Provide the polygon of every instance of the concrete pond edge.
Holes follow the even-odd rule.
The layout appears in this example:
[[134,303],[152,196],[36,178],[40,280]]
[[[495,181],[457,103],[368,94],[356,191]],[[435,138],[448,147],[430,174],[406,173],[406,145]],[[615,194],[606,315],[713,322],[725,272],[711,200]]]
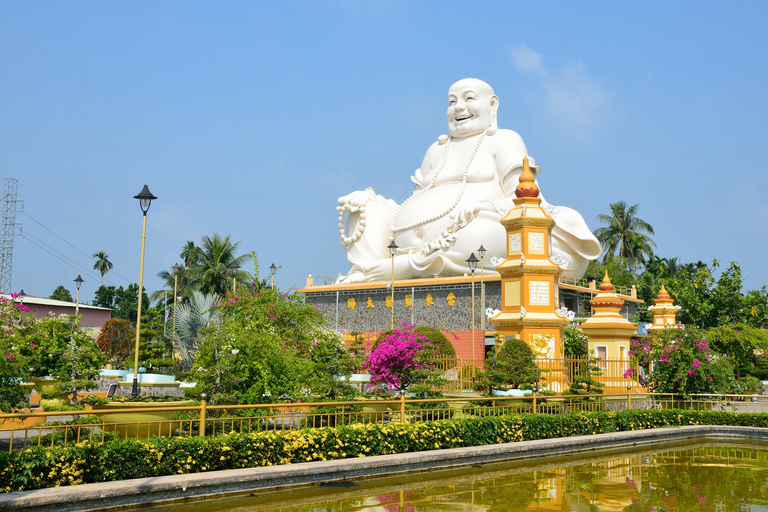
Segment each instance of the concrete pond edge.
[[651,444],[686,439],[768,439],[768,429],[753,427],[719,426],[696,425],[653,429],[470,447],[295,464],[165,476],[16,492],[0,495],[0,510],[31,511],[76,511],[109,510],[146,505],[168,504],[195,498],[210,498],[256,491],[265,491],[384,476],[488,463]]

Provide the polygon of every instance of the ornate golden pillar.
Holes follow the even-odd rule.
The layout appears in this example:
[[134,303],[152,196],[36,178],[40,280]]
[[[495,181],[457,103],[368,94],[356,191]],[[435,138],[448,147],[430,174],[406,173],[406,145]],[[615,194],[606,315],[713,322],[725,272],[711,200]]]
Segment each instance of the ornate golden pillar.
[[551,258],[551,231],[556,223],[540,205],[541,199],[526,157],[523,170],[516,191],[515,205],[501,221],[507,232],[507,258],[495,268],[501,275],[501,311],[491,319],[497,333],[504,335],[505,339],[513,337],[527,341],[537,358],[552,359],[562,359],[564,328],[569,321],[555,311],[560,308],[558,280],[563,271]]

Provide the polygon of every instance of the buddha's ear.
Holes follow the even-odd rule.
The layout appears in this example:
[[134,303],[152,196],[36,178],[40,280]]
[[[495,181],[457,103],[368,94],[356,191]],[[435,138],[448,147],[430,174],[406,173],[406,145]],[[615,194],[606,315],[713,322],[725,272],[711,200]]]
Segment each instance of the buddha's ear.
[[490,100],[491,104],[491,124],[485,133],[490,136],[494,135],[498,131],[497,116],[497,112],[499,104],[499,100],[497,96],[493,95]]

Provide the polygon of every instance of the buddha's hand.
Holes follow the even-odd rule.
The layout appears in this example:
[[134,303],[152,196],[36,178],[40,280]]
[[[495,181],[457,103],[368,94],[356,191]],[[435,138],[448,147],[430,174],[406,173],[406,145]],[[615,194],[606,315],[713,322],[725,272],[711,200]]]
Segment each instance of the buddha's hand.
[[372,200],[376,200],[376,192],[370,187],[369,187],[362,191],[356,191],[349,194],[338,199],[339,207],[337,207],[338,210],[351,211],[355,211],[360,207],[364,207]]
[[474,205],[458,208],[449,216],[455,229],[462,228],[468,224],[481,212],[499,213],[498,208],[490,200],[482,200]]

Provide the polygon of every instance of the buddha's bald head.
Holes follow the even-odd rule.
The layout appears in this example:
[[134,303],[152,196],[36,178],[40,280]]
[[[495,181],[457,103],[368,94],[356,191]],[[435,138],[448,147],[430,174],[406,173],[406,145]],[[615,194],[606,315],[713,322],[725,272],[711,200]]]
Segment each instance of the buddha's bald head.
[[490,134],[496,130],[496,113],[499,101],[490,85],[480,80],[472,78],[467,78],[454,83],[448,90],[448,104],[447,115],[449,131],[453,137],[466,137],[478,134],[488,129]]

